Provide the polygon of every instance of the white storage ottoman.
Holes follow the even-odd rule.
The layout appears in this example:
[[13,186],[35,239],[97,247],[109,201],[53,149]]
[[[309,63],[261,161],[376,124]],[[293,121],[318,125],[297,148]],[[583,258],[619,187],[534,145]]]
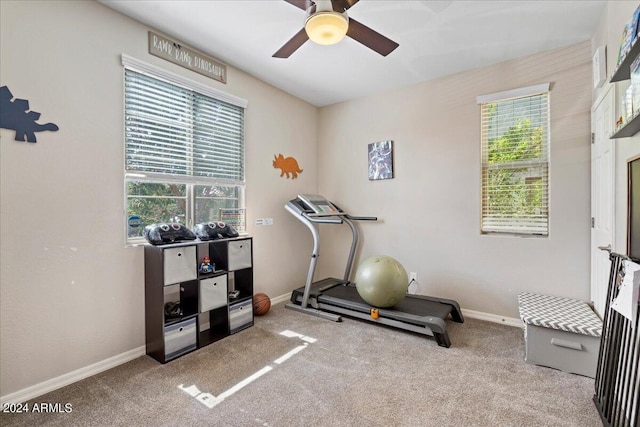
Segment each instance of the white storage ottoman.
[[519,293],[518,300],[520,317],[524,324],[525,344],[525,362],[550,367],[564,371],[595,378],[596,369],[602,331],[602,322],[587,303],[573,299],[530,293]]

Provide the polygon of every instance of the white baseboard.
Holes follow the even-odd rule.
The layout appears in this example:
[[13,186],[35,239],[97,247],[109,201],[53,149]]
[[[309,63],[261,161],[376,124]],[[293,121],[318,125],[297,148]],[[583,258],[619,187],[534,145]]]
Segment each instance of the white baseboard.
[[[0,405],[9,404],[21,403],[89,377],[130,361],[146,354],[145,345],[137,348],[74,371],[15,392],[0,397]],[[276,304],[290,299],[291,292],[271,299],[272,304]],[[202,325],[203,329],[207,329],[209,325]]]
[[461,309],[464,317],[487,321],[495,323],[504,324],[510,326],[521,328],[523,327],[522,321],[518,318],[514,318],[508,317],[466,309]]
[[[137,348],[74,371],[7,395],[0,397],[0,405],[24,402],[94,375],[130,361],[146,354],[145,345]],[[487,321],[522,328],[522,321],[517,318],[513,318],[471,310],[461,309],[464,317]],[[291,292],[273,298],[271,302],[273,305],[290,300]]]
[[[465,309],[461,308],[462,313],[464,317],[487,321],[500,324],[504,324],[510,326],[522,328],[522,321],[518,318],[514,318],[496,315],[494,314]],[[291,292],[274,298],[272,300],[272,304],[276,304],[285,301],[289,301],[291,296]]]
[[0,405],[24,402],[81,380],[97,374],[130,361],[146,354],[145,345],[137,348],[71,372],[29,387],[19,391],[0,397]]
[[272,306],[281,302],[290,301],[291,296],[292,292],[287,292],[289,293],[286,293],[277,297],[272,298],[271,301]]

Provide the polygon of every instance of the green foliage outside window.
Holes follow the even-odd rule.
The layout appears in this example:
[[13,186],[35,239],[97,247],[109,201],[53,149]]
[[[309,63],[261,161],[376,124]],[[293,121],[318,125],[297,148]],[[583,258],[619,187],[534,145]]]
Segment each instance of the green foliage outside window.
[[486,233],[502,233],[548,235],[548,175],[549,159],[548,124],[548,95],[545,93],[482,104],[482,231]]
[[[159,183],[128,181],[127,186],[127,217],[136,216],[140,218],[140,226],[128,228],[128,237],[141,237],[143,229],[146,225],[165,222],[170,223],[174,222],[187,225],[187,194],[190,190],[188,184]],[[235,186],[209,185],[195,185],[195,217],[192,224],[221,221],[221,209],[239,209],[238,202],[241,198],[239,189]]]
[[155,183],[127,181],[127,193],[128,197],[127,204],[127,217],[136,216],[140,217],[141,223],[137,228],[129,227],[128,233],[128,237],[142,237],[142,231],[146,225],[163,222],[171,223],[174,222],[185,224],[186,220],[186,184]]
[[505,216],[520,217],[540,214],[543,207],[543,184],[541,176],[542,171],[537,168],[525,167],[517,167],[519,162],[539,159],[542,160],[542,145],[543,130],[542,126],[532,127],[530,119],[519,119],[517,124],[511,127],[500,137],[489,141],[488,165],[503,165],[504,167],[494,169],[488,168],[487,202],[491,211]]

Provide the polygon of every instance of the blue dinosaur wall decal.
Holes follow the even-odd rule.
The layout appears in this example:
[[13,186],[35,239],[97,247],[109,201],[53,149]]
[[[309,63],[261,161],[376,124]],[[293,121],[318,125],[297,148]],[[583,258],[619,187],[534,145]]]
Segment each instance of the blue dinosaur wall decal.
[[53,123],[40,124],[36,122],[40,117],[41,113],[33,111],[29,111],[29,101],[25,99],[17,99],[13,100],[13,95],[7,86],[2,86],[0,89],[0,128],[15,130],[15,141],[25,141],[25,137],[28,142],[37,143],[35,132],[48,131],[56,131],[59,129],[57,125]]

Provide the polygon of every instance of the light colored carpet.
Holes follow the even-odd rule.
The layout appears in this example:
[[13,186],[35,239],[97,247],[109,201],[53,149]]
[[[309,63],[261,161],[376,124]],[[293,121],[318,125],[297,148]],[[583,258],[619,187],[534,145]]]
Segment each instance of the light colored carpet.
[[[256,318],[253,327],[163,365],[146,356],[40,397],[28,403],[70,403],[73,411],[65,413],[0,414],[1,426],[201,426],[573,426],[602,426],[592,399],[594,379],[524,363],[524,335],[521,329],[470,319],[463,324],[448,322],[452,347],[440,348],[432,338],[349,319],[336,323],[291,311],[278,304],[265,316]],[[178,387],[195,386],[205,396],[220,396],[259,371],[264,373],[211,408]],[[312,340],[280,335],[287,330],[316,339]]]

